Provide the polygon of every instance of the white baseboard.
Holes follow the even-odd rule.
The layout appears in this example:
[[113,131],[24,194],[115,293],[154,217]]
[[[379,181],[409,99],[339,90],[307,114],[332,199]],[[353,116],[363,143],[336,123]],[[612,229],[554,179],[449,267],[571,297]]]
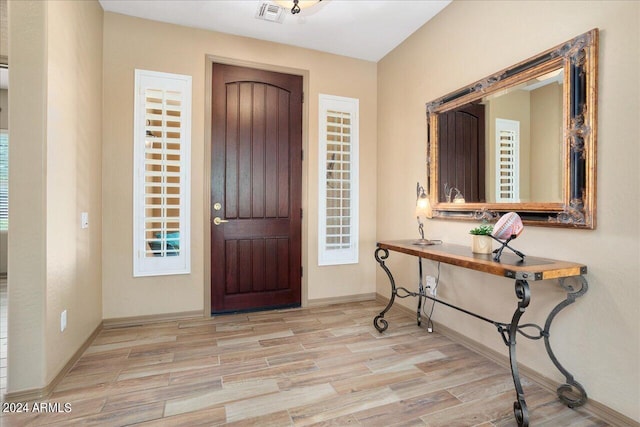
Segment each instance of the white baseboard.
[[83,354],[87,348],[91,345],[103,328],[102,321],[81,346],[72,356],[65,365],[52,380],[49,384],[42,388],[7,393],[5,396],[5,402],[17,402],[32,401],[47,398],[53,391],[58,384],[73,367]]
[[344,296],[336,297],[323,298],[311,300],[308,301],[307,307],[314,307],[330,305],[335,304],[350,303],[354,302],[371,301],[376,300],[378,294],[374,293],[368,293],[366,294],[360,294]]
[[181,320],[203,318],[203,313],[200,309],[196,311],[182,312],[140,316],[114,318],[102,320],[104,329],[109,329],[121,327],[127,327],[157,323]]

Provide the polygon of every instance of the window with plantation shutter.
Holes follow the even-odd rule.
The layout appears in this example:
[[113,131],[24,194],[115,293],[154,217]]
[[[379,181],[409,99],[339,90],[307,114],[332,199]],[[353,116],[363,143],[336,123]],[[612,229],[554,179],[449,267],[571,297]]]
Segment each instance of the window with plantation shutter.
[[320,95],[319,100],[319,246],[319,265],[349,264],[358,262],[358,123],[359,103],[357,99],[325,95]]
[[505,119],[496,119],[496,202],[520,202],[519,190],[519,122]]
[[175,274],[185,274],[190,272],[190,181],[191,81],[191,76],[187,76],[141,70],[135,70],[134,174],[134,276],[145,276]]
[[8,231],[8,201],[9,177],[8,173],[9,163],[8,152],[9,148],[8,133],[6,130],[0,130],[0,231]]

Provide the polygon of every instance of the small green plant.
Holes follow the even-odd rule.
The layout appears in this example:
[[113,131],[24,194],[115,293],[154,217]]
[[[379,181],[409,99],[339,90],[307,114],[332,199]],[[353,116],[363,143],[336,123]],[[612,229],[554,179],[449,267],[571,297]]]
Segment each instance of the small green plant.
[[475,235],[491,235],[493,230],[493,226],[489,224],[482,224],[470,230],[470,234]]

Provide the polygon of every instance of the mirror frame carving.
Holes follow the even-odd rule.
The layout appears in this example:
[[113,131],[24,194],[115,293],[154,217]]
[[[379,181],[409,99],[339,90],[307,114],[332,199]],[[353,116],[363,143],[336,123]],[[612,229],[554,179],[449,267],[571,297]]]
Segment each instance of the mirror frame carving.
[[[598,29],[594,29],[530,58],[426,104],[428,133],[427,150],[427,180],[432,208],[433,218],[471,220],[495,220],[505,212],[514,211],[518,213],[525,224],[544,226],[592,229],[596,228],[596,166]],[[560,68],[564,69],[563,96],[563,202],[491,203],[455,203],[439,202],[438,122],[439,114],[478,100],[484,97]]]

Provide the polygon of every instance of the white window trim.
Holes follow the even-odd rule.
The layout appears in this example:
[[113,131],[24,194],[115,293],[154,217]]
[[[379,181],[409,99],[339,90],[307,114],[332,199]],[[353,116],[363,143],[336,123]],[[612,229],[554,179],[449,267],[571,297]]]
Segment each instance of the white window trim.
[[[318,237],[318,265],[323,266],[330,265],[353,264],[358,263],[359,243],[359,186],[358,182],[359,166],[359,99],[320,94],[319,99],[319,162]],[[326,224],[327,220],[326,209],[327,185],[326,177],[327,173],[327,114],[329,110],[351,113],[350,191],[350,244],[349,248],[328,250],[325,245],[327,233]]]
[[[190,274],[190,215],[191,126],[192,80],[190,76],[135,69],[134,120],[134,158],[133,227],[133,277],[165,275]],[[180,239],[179,243],[180,247],[179,255],[175,256],[152,257],[146,256],[145,225],[145,146],[146,124],[146,107],[145,90],[149,88],[182,92],[183,98],[181,104],[183,108],[181,116],[180,141],[180,213],[179,227]]]

